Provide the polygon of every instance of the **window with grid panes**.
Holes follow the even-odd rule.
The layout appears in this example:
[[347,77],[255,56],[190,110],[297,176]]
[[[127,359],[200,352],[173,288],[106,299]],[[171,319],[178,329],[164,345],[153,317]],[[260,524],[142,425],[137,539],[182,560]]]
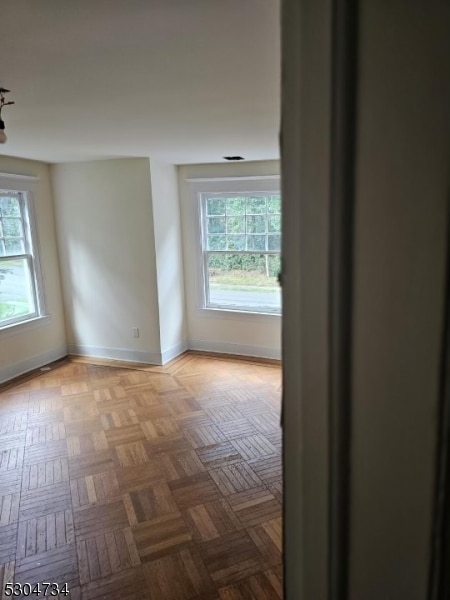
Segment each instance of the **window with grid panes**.
[[273,192],[237,193],[201,193],[202,237],[205,307],[264,313],[281,313],[281,294],[277,279],[280,268],[281,230],[281,193]]
[[29,206],[30,197],[28,192],[0,190],[0,328],[32,319],[41,315],[42,306],[39,297],[36,248],[33,240]]

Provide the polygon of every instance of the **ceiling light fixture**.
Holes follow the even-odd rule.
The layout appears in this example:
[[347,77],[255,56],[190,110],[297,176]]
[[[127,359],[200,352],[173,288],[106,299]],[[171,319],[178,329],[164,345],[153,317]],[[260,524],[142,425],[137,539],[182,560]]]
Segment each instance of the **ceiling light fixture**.
[[245,159],[241,156],[225,156],[223,157],[225,160],[232,161],[238,161],[243,160]]
[[7,137],[5,131],[5,124],[1,117],[1,113],[3,108],[6,106],[14,104],[15,103],[13,101],[7,102],[6,103],[4,95],[10,91],[4,88],[0,88],[0,143],[6,143],[7,139]]

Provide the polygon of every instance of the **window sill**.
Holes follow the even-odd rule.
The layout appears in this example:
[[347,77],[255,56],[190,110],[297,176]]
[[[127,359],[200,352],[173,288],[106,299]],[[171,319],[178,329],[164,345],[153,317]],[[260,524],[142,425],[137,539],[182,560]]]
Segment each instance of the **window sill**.
[[237,320],[242,320],[255,319],[260,320],[262,319],[271,321],[274,319],[279,319],[282,317],[282,313],[264,312],[257,312],[219,308],[210,308],[203,307],[196,310],[198,317],[215,318]]
[[44,315],[42,316],[36,317],[25,321],[0,327],[0,338],[6,338],[12,336],[19,335],[26,332],[39,328],[48,324],[51,319],[51,315]]

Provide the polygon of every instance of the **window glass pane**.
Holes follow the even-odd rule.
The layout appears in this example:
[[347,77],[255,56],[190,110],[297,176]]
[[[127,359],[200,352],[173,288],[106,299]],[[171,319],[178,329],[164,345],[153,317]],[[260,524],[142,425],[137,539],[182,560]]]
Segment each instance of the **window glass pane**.
[[281,236],[276,234],[272,235],[268,235],[268,250],[271,251],[280,251],[281,240]]
[[268,231],[277,233],[281,232],[281,216],[279,215],[270,215],[272,216],[268,216]]
[[268,196],[268,212],[271,213],[281,213],[281,197],[278,195]]
[[279,257],[275,256],[252,254],[241,254],[225,253],[220,255],[214,254],[208,255],[209,297],[209,305],[232,308],[240,308],[246,310],[265,310],[279,312],[281,305],[281,294],[277,279],[279,268]]
[[266,212],[266,197],[249,197],[247,200],[247,214],[258,214]]
[[22,231],[21,220],[17,218],[3,218],[2,223],[3,237],[22,237]]
[[227,215],[245,215],[245,210],[246,198],[238,198],[228,198],[226,202],[226,207]]
[[247,233],[265,233],[266,229],[265,218],[262,214],[261,216],[247,216]]
[[240,233],[245,233],[245,217],[243,216],[241,217],[228,217],[227,220],[227,233],[233,233],[231,234]]
[[226,221],[225,217],[210,217],[212,218],[208,218],[208,233],[225,233],[226,229]]
[[20,217],[20,209],[19,200],[16,198],[0,197],[0,216],[7,217]]
[[29,274],[28,263],[26,259],[0,261],[0,324],[10,319],[28,315],[35,313],[35,307],[30,272]]
[[207,215],[225,215],[225,199],[221,198],[208,198],[206,202],[207,208]]
[[5,238],[4,242],[6,250],[6,255],[20,254],[24,253],[24,244],[23,240],[19,238],[15,239]]
[[264,235],[248,235],[247,238],[247,250],[258,250],[262,251],[266,250],[265,243],[266,236]]
[[226,236],[224,235],[208,235],[208,250],[225,250],[226,248]]
[[228,235],[227,238],[227,249],[230,250],[245,250],[245,246],[246,236],[244,235]]

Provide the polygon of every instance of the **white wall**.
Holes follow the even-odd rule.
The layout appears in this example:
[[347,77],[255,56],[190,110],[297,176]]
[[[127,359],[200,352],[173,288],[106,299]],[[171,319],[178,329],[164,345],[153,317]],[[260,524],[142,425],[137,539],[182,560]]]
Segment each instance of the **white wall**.
[[154,234],[156,259],[157,290],[158,294],[160,336],[162,363],[166,362],[187,348],[185,316],[184,280],[182,253],[181,226],[178,190],[177,170],[176,166],[156,161],[150,160]]
[[0,172],[34,176],[39,178],[33,198],[41,266],[48,319],[44,319],[36,324],[25,324],[0,332],[0,382],[4,381],[64,356],[67,352],[61,289],[56,241],[52,194],[48,164],[10,157],[0,156]]
[[178,168],[180,201],[182,224],[186,302],[187,330],[189,347],[193,349],[275,358],[281,358],[281,317],[276,315],[261,315],[243,314],[221,311],[201,310],[199,299],[198,238],[198,226],[196,232],[196,223],[195,198],[192,193],[192,185],[185,180],[192,178],[239,177],[261,175],[280,175],[280,166],[278,161],[257,161],[259,162],[192,165],[183,165]]
[[[152,363],[161,361],[154,232],[151,199],[149,158],[121,159],[55,165],[51,166],[55,199],[55,207],[69,349],[73,353]],[[132,327],[139,327],[140,337],[135,339],[132,335]]]

